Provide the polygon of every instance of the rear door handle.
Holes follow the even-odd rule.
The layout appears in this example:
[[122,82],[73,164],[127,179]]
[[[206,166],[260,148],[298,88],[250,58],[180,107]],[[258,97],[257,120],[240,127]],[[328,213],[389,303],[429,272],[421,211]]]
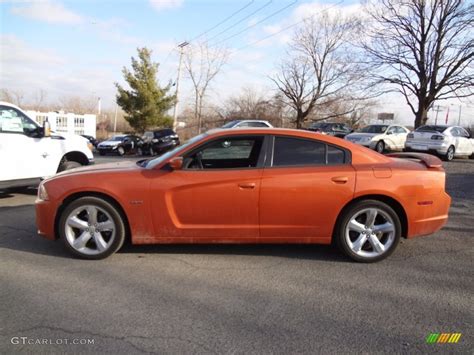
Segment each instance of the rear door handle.
[[256,185],[255,183],[242,183],[238,185],[241,189],[254,189]]
[[330,179],[335,183],[339,184],[343,184],[347,183],[349,179],[347,178],[349,177],[343,176],[336,176],[338,177],[334,177]]

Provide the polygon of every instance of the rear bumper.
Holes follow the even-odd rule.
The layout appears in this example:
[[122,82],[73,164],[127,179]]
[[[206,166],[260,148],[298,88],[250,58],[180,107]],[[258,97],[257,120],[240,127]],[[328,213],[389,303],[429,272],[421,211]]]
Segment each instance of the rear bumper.
[[418,142],[406,141],[405,145],[405,149],[412,151],[436,153],[436,154],[445,155],[450,145],[448,143],[444,142],[437,143],[431,142],[428,143],[424,142]]
[[55,230],[55,221],[57,208],[56,204],[49,201],[45,201],[37,199],[35,203],[36,217],[36,223],[38,234],[47,239],[53,240],[56,239]]
[[408,233],[407,238],[412,238],[420,236],[427,235],[437,232],[439,230],[447,223],[448,219],[449,208],[451,203],[451,198],[447,193],[443,192],[442,194],[434,197],[423,199],[427,201],[427,203],[432,200],[432,204],[420,204],[420,201],[417,202],[416,214],[415,218],[410,221],[408,228]]

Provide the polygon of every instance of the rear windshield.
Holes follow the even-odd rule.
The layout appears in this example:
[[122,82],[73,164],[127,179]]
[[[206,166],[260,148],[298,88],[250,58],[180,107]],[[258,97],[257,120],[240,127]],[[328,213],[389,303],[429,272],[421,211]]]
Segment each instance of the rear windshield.
[[444,126],[429,125],[425,125],[420,127],[415,130],[417,132],[437,132],[441,133],[445,131],[448,127]]
[[222,126],[222,128],[230,128],[234,126],[235,124],[239,122],[240,121],[231,121]]
[[388,126],[386,125],[370,125],[361,129],[360,132],[367,133],[383,133],[387,130]]

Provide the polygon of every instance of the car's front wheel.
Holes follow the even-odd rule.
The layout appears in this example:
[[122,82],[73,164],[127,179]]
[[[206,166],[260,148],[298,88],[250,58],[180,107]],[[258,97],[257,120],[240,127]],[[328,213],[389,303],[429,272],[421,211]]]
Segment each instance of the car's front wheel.
[[85,259],[103,259],[118,251],[123,244],[125,237],[125,228],[123,219],[115,206],[103,199],[95,197],[82,197],[72,202],[65,208],[60,217],[59,224],[59,235],[67,249],[75,255]]
[[58,169],[58,172],[60,172],[83,166],[79,162],[73,161],[65,161],[61,163]]
[[121,156],[123,156],[125,154],[125,150],[124,147],[120,146],[117,148],[118,155],[119,154]]
[[381,154],[385,151],[385,145],[384,141],[380,141],[376,144],[375,149],[376,151]]
[[359,262],[375,262],[383,259],[389,256],[394,251],[398,244],[401,236],[401,225],[399,217],[393,209],[388,205],[382,202],[374,200],[366,200],[357,202],[348,208],[341,217],[336,230],[336,241],[340,249],[348,256],[352,259]]

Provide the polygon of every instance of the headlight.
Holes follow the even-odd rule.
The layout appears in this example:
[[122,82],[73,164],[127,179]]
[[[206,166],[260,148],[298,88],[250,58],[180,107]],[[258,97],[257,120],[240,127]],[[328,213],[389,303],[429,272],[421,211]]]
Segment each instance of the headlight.
[[41,182],[38,189],[38,199],[44,201],[50,200],[46,189],[43,182]]

